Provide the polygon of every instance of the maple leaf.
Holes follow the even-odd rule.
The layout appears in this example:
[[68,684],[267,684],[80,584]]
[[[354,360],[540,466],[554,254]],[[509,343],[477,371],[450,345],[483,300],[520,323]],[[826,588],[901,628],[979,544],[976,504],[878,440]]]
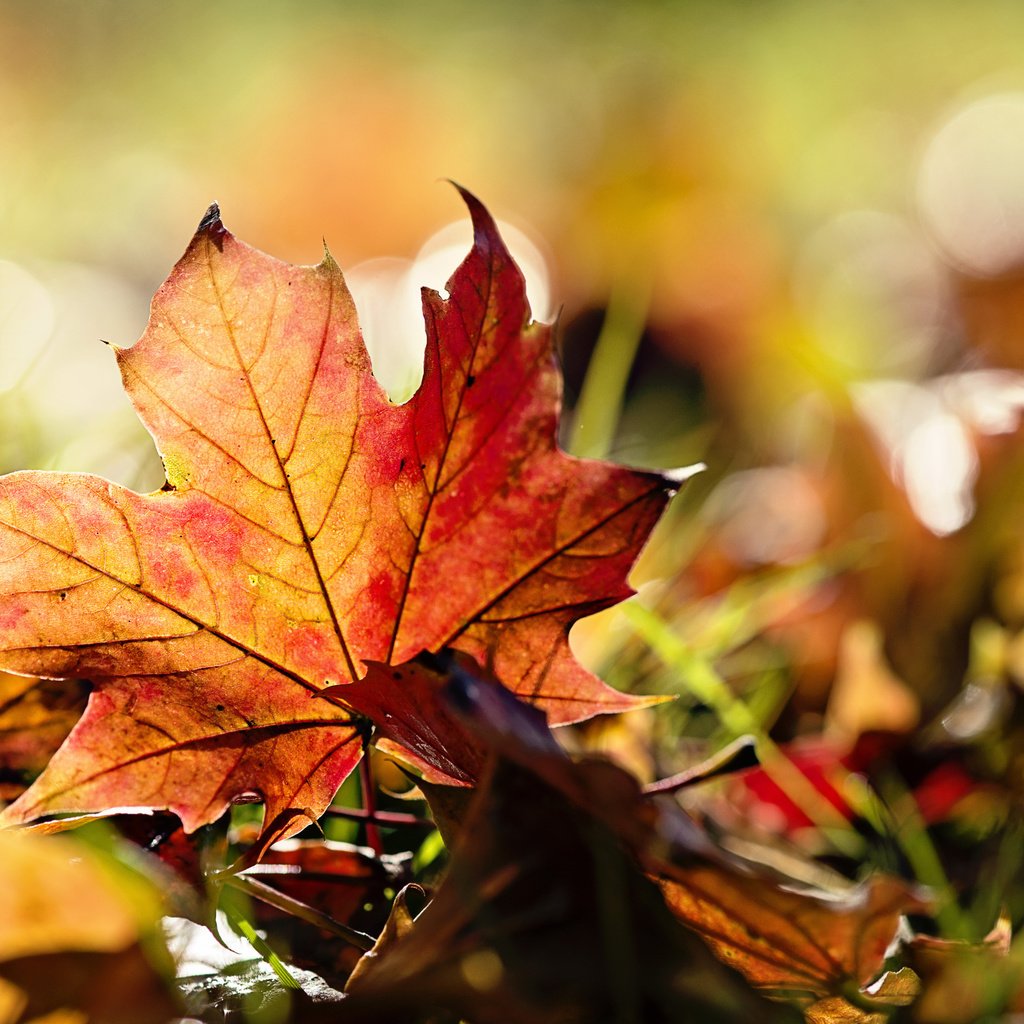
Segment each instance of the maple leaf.
[[393,406],[374,378],[342,274],[329,254],[314,268],[276,262],[232,237],[212,207],[183,257],[155,297],[143,339],[116,355],[127,391],[163,457],[168,483],[163,491],[143,496],[93,476],[24,472],[0,478],[0,669],[52,678],[87,677],[95,684],[85,715],[36,783],[0,819],[12,824],[50,813],[131,805],[171,809],[189,831],[217,818],[239,793],[254,791],[265,801],[265,821],[286,820],[283,836],[320,814],[363,752],[362,721],[335,695],[312,701],[324,688],[359,681],[370,662],[397,666],[424,650],[459,649],[559,724],[636,705],[575,663],[566,639],[572,621],[630,595],[625,576],[674,486],[666,477],[568,457],[555,444],[560,388],[548,327],[531,322],[522,279],[482,204],[464,192],[474,224],[474,247],[448,283],[448,297],[424,291],[427,344],[423,384],[408,404]]
[[809,1004],[867,987],[881,972],[888,952],[898,934],[904,914],[928,912],[930,905],[923,895],[900,879],[876,875],[842,893],[786,888],[751,870],[746,874],[711,863],[678,867],[664,863],[655,876],[670,909],[681,920],[704,937],[717,956],[743,974],[750,983],[769,996],[797,998]]

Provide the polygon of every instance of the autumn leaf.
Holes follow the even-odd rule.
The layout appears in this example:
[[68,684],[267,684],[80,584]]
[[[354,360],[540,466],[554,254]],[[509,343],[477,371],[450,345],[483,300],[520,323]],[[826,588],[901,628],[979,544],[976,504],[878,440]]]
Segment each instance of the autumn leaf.
[[[7,882],[0,889],[0,1020],[26,1021],[63,1010],[71,1020],[109,1021],[113,1024],[160,1024],[177,1015],[178,1008],[151,959],[161,946],[157,933],[161,904],[157,888],[137,871],[118,870],[118,862],[85,844],[63,837],[47,838],[12,832],[0,832],[0,873]],[[162,967],[169,967],[169,959],[164,950]]]
[[[502,828],[515,831],[515,814],[539,815],[544,802],[561,801],[563,823],[582,815],[592,829],[600,825],[628,851],[632,861],[660,891],[666,907],[679,922],[702,937],[717,958],[734,969],[757,990],[770,998],[798,1002],[817,1023],[877,1024],[893,1004],[910,1000],[916,992],[905,976],[878,978],[906,914],[927,914],[932,907],[925,893],[900,879],[877,874],[862,882],[811,886],[764,864],[741,858],[721,848],[665,794],[700,777],[712,777],[743,753],[743,745],[731,748],[693,772],[642,790],[638,782],[615,764],[592,758],[572,761],[553,740],[542,722],[508,695],[488,689],[484,680],[461,680],[457,669],[448,684],[448,699],[498,759],[496,795],[504,796],[512,764],[526,772],[515,785],[531,787],[531,798],[502,804]],[[427,784],[423,792],[450,836],[462,817],[464,833],[476,828],[481,805],[447,800],[442,787]],[[455,840],[456,862],[467,841],[463,833]],[[455,915],[451,909],[438,915],[448,928]],[[538,834],[524,821],[517,826],[523,834]],[[514,835],[503,835],[503,849],[514,846]],[[528,902],[523,896],[515,902],[521,912]]]
[[[736,974],[717,963],[699,939],[675,920],[618,835],[547,778],[547,764],[540,773],[500,756],[491,762],[454,843],[449,870],[430,902],[413,921],[405,903],[396,900],[391,925],[350,978],[340,1020],[419,1020],[414,1011],[448,1010],[454,1019],[490,1024],[620,1021],[793,1022],[799,1016],[784,1006],[766,1003]],[[587,789],[597,761],[575,766],[566,760],[567,768],[580,767],[578,790]]]
[[986,937],[976,942],[946,939],[922,934],[915,934],[908,943],[908,960],[921,979],[923,988],[919,1005],[915,1007],[915,1019],[942,1024],[969,1024],[986,1019],[998,1019],[1000,1012],[1011,1009],[1020,1013],[1024,1006],[1024,984],[1019,963],[1019,943],[1012,943],[1012,925],[1008,916],[1000,916]]
[[[805,1010],[805,1024],[886,1024],[899,1007],[911,1006],[921,993],[921,981],[913,971],[905,967],[896,971],[886,972],[867,991],[856,994],[854,1003],[841,996],[829,996],[816,1001]],[[916,1011],[914,1019],[921,1019]]]
[[[423,659],[392,669],[372,662],[366,677],[356,683],[326,688],[323,695],[335,695],[376,723],[375,743],[383,753],[397,753],[401,759],[419,769],[427,781],[470,785],[479,777],[486,757],[486,747],[472,729],[468,729],[445,697],[450,677],[461,670],[459,661],[447,655],[442,659]],[[497,687],[505,692],[496,681],[480,678],[480,685]],[[482,676],[473,658],[467,661],[476,676]],[[535,711],[543,720],[543,713]]]
[[320,814],[363,751],[362,723],[338,697],[310,700],[326,687],[360,680],[369,661],[396,667],[424,650],[457,648],[560,723],[634,706],[636,700],[611,690],[573,660],[566,638],[571,623],[630,594],[625,577],[673,486],[668,479],[562,454],[555,444],[560,386],[547,327],[530,322],[522,278],[480,202],[463,192],[475,226],[474,248],[448,283],[448,296],[423,292],[428,339],[423,385],[407,405],[392,405],[374,379],[343,276],[329,254],[316,267],[287,266],[237,241],[212,207],[181,261],[157,294],[143,339],[116,355],[127,391],[163,456],[168,485],[160,493],[140,495],[93,476],[23,472],[0,478],[0,668],[50,678],[88,677],[95,684],[86,714],[38,781],[0,819],[11,824],[51,813],[130,805],[171,809],[190,831],[217,818],[237,794],[256,792],[284,836]]
[[665,864],[655,877],[673,914],[703,936],[717,956],[744,975],[750,983],[770,996],[796,998],[809,1004],[830,999],[840,1006],[844,994],[864,989],[881,973],[888,950],[898,936],[902,915],[927,912],[931,907],[922,894],[901,880],[879,875],[843,892],[819,891],[782,886],[755,870],[729,870],[721,864],[707,863],[675,867]]
[[[247,874],[296,899],[315,907],[339,921],[348,922],[370,899],[378,897],[388,885],[399,886],[403,879],[401,865],[395,858],[385,855],[381,858],[372,857],[359,848],[327,840],[308,841],[293,839],[275,844],[261,864],[249,868]],[[271,907],[261,905],[258,909],[261,921],[289,918],[286,914]]]
[[[389,903],[385,890],[399,890],[411,875],[409,855],[371,856],[367,850],[332,841],[292,839],[273,845],[261,862],[246,869],[243,879],[262,883],[255,892],[251,888],[253,922],[266,933],[269,944],[288,956],[289,963],[318,973],[328,981],[344,983],[361,953],[351,942],[339,940],[339,929],[327,930],[318,926],[312,915],[302,916],[303,908],[313,908],[329,920],[365,932],[377,933],[387,918]],[[264,886],[285,896],[287,901],[275,904],[269,901]]]

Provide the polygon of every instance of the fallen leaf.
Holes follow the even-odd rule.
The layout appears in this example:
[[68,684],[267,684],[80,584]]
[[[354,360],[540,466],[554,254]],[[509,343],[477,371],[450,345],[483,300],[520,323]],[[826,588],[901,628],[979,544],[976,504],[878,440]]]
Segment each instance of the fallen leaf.
[[[930,911],[926,895],[899,879],[878,875],[857,886],[811,887],[761,864],[739,858],[714,845],[695,822],[656,788],[645,795],[636,781],[617,765],[594,759],[572,762],[552,740],[542,722],[525,707],[520,715],[506,705],[515,698],[497,693],[454,674],[451,683],[461,715],[499,758],[498,768],[507,773],[511,762],[530,774],[536,793],[529,802],[531,813],[539,814],[541,792],[549,803],[559,799],[573,814],[608,830],[659,888],[667,906],[678,920],[702,937],[713,953],[764,995],[816,1008],[817,1020],[873,1022],[870,1009],[858,1018],[862,1003],[888,1006],[883,995],[876,998],[868,986],[882,973],[886,955],[898,935],[904,915]],[[905,979],[891,980],[886,990],[897,1001],[906,997]],[[453,831],[450,802],[442,800],[442,815],[448,835]],[[469,830],[480,813],[472,807],[462,810]],[[424,794],[433,807],[441,788],[427,785]],[[502,804],[507,819],[526,811]],[[741,751],[724,751],[724,763]],[[707,767],[712,773],[720,759],[712,759]]]
[[[376,723],[375,742],[380,751],[393,754],[418,769],[428,781],[468,786],[478,779],[486,758],[486,746],[475,732],[467,727],[445,696],[451,675],[460,671],[460,660],[447,655],[442,659],[429,659],[433,664],[411,663],[393,669],[373,662],[366,677],[354,684],[326,688],[323,694],[335,696]],[[464,658],[479,679],[479,686],[505,693],[509,692],[496,681],[484,678],[473,659]]]
[[159,893],[135,872],[118,872],[116,864],[81,843],[62,837],[47,837],[0,830],[0,876],[9,881],[0,887],[0,979],[4,984],[2,995],[18,994],[19,1009],[13,1021],[27,1021],[52,1013],[62,1013],[69,1019],[126,1024],[162,1024],[179,1012],[164,979],[151,962],[161,907]]
[[362,955],[350,974],[346,987],[352,992],[367,984],[369,979],[378,968],[384,958],[388,957],[396,945],[412,931],[415,918],[407,903],[412,893],[425,895],[421,887],[413,883],[402,888],[396,895],[386,922],[372,948]]
[[744,975],[750,983],[769,996],[812,1002],[842,995],[847,991],[866,988],[882,971],[887,951],[898,935],[903,914],[926,912],[930,906],[923,896],[901,880],[878,875],[843,893],[786,888],[757,871],[728,870],[720,864],[693,864],[681,867],[664,866],[657,878],[669,908],[686,924],[703,936],[717,956]]
[[328,687],[357,681],[370,661],[396,667],[424,650],[459,649],[560,724],[642,703],[610,689],[574,661],[566,639],[572,622],[631,594],[625,577],[674,486],[666,477],[568,457],[555,445],[560,385],[547,327],[530,322],[522,280],[484,207],[464,192],[475,225],[475,247],[448,283],[448,296],[423,293],[428,340],[423,384],[407,405],[392,405],[373,377],[350,296],[331,256],[310,268],[281,263],[235,240],[212,207],[183,258],[157,294],[143,339],[117,355],[126,390],[161,451],[168,481],[164,491],[143,496],[90,475],[23,472],[0,478],[0,668],[49,677],[88,677],[95,685],[85,715],[34,786],[0,816],[3,824],[111,805],[168,808],[189,831],[215,819],[242,793],[258,793],[277,839],[294,833],[322,811],[363,752],[364,724],[338,697],[310,700]]
[[886,971],[868,990],[857,993],[856,1004],[841,996],[830,996],[815,1002],[804,1011],[807,1024],[886,1024],[897,1007],[912,1005],[921,993],[921,981],[913,971],[905,967],[895,971]]
[[[257,881],[343,925],[349,925],[359,931],[377,933],[388,914],[387,889],[397,890],[409,879],[411,854],[373,856],[369,850],[332,841],[291,839],[271,846],[261,862],[245,870],[244,876]],[[278,908],[256,898],[252,902],[252,921],[265,932],[270,945],[288,956],[290,964],[315,971],[332,983],[347,978],[360,953],[355,947],[298,915],[288,905]]]
[[[293,898],[314,907],[338,921],[347,923],[369,898],[378,898],[386,887],[400,885],[407,868],[403,869],[401,859],[394,856],[375,857],[362,848],[327,840],[311,841],[292,839],[274,845],[260,864],[247,869],[246,873]],[[271,907],[260,905],[258,911],[260,922],[291,917]]]
[[[110,876],[81,845],[62,838],[45,838],[12,831],[0,831],[0,863],[4,879],[18,879],[18,885],[6,884],[0,888],[0,963],[35,954],[72,950],[104,952],[126,948],[138,935],[138,916]],[[151,919],[156,920],[159,904],[152,898],[148,909]]]
[[829,738],[852,743],[861,735],[869,732],[908,734],[918,725],[920,718],[920,703],[918,698],[893,671],[886,661],[884,650],[884,636],[878,624],[871,620],[861,619],[847,625],[840,638],[836,676],[830,691],[824,722],[825,732]]
[[952,940],[916,933],[908,944],[908,960],[924,982],[920,1003],[915,1008],[915,1019],[930,1024],[969,1024],[984,1019],[994,1019],[1000,1012],[1010,1009],[1019,1011],[1024,1003],[1024,978],[1020,966],[1020,951],[1011,944],[1012,928],[1010,919],[1003,914],[995,923],[988,935],[978,942]]
[[18,1024],[163,1024],[180,1019],[181,1009],[169,986],[154,970],[143,947],[135,943],[124,950],[101,953],[91,952],[57,953],[24,958],[0,966],[0,978],[25,994],[21,1015],[13,1019]]
[[[755,1020],[767,1024],[798,1019],[790,1009],[763,1001],[740,977],[717,963],[703,944],[668,913],[657,891],[613,832],[539,773],[501,757],[483,779],[454,845],[449,870],[430,902],[413,921],[405,902],[397,904],[391,926],[347,983],[344,1021],[422,1019],[416,1014],[445,1011],[475,1024],[592,1024],[611,1020],[655,1022]],[[590,786],[582,780],[575,788],[584,792]],[[587,762],[582,773],[588,775],[595,763]]]

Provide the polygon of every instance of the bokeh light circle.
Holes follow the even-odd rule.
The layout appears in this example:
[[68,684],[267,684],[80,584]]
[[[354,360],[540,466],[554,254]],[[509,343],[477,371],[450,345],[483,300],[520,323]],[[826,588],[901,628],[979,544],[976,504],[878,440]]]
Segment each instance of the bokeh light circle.
[[918,201],[922,219],[947,260],[965,272],[979,276],[994,276],[1024,263],[1024,92],[1011,92],[987,96],[954,113],[934,134],[923,156],[917,184]]

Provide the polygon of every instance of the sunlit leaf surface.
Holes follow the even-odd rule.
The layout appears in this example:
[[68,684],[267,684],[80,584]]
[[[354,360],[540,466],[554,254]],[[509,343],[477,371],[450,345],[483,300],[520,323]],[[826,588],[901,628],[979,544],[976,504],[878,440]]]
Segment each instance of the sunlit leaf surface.
[[564,456],[555,443],[560,388],[548,328],[531,323],[520,276],[482,205],[466,194],[475,229],[475,247],[448,284],[448,297],[424,293],[428,341],[423,386],[409,403],[393,406],[374,378],[342,273],[328,254],[316,267],[294,267],[254,251],[226,231],[214,206],[156,299],[144,337],[117,356],[127,391],[159,447],[168,477],[165,490],[143,496],[92,476],[15,472],[0,482],[0,668],[49,677],[87,677],[96,684],[85,717],[35,785],[2,816],[10,823],[49,813],[130,805],[171,808],[189,831],[217,818],[235,795],[256,792],[282,836],[318,817],[361,754],[365,730],[337,693],[314,700],[324,689],[360,680],[369,661],[398,666],[421,651],[451,646],[473,656],[503,683],[545,710],[555,724],[632,706],[636,700],[611,690],[574,661],[566,637],[572,621],[630,594],[624,578],[672,489],[665,478]]

